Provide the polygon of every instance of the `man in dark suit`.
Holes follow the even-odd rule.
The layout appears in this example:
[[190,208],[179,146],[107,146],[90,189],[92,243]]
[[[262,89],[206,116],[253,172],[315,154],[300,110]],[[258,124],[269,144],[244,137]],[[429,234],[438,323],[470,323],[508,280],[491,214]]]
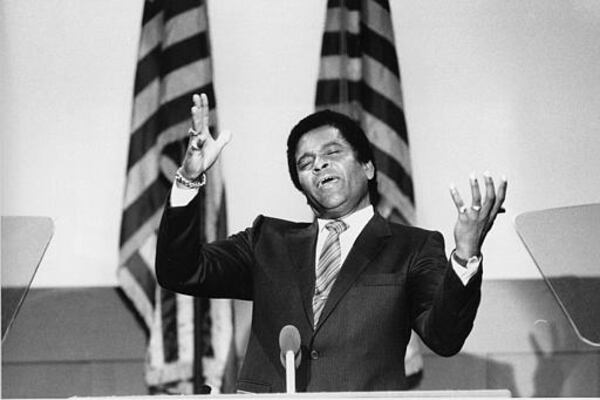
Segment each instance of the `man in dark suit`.
[[491,176],[485,176],[485,195],[483,199],[476,179],[471,177],[472,205],[467,208],[455,188],[450,191],[459,214],[454,231],[455,248],[448,262],[441,233],[388,222],[373,210],[376,199],[376,168],[367,138],[359,126],[343,115],[329,111],[318,112],[305,118],[294,127],[288,139],[288,165],[293,183],[305,196],[316,217],[314,223],[299,223],[259,216],[249,228],[226,239],[209,244],[200,244],[197,189],[205,179],[203,174],[214,162],[231,137],[226,133],[214,140],[208,130],[208,102],[204,95],[194,97],[189,145],[162,219],[158,237],[156,267],[158,282],[168,289],[196,296],[253,300],[252,326],[245,361],[238,382],[238,390],[252,392],[285,392],[285,372],[280,360],[278,336],[283,326],[291,324],[298,328],[301,338],[301,362],[296,373],[298,391],[406,390],[404,355],[412,328],[431,349],[442,356],[451,356],[460,350],[472,327],[479,302],[482,271],[480,250],[484,239],[503,203],[507,184],[504,178],[496,191]]

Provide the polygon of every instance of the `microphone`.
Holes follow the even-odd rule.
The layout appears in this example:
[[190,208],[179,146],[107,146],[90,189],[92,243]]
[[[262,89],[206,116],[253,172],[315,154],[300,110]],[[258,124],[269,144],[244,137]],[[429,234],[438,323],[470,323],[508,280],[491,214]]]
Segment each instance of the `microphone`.
[[298,329],[292,325],[287,325],[282,328],[279,335],[280,355],[281,361],[286,370],[286,381],[287,393],[295,393],[295,370],[299,365],[301,361],[301,354],[300,350],[301,340]]

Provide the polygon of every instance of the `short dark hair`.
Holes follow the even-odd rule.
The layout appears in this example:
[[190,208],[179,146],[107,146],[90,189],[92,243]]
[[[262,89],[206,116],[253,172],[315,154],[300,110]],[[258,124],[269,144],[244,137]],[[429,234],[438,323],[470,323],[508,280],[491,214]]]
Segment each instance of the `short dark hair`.
[[379,196],[377,189],[377,169],[372,149],[369,141],[364,131],[359,124],[349,117],[343,114],[331,110],[325,109],[311,114],[299,121],[292,129],[287,141],[287,156],[288,168],[293,184],[298,190],[303,191],[299,181],[295,157],[298,142],[304,134],[312,130],[325,126],[331,126],[337,128],[346,141],[351,145],[358,161],[364,164],[370,161],[373,165],[374,169],[374,176],[369,182],[369,192],[370,200],[373,205],[378,204]]

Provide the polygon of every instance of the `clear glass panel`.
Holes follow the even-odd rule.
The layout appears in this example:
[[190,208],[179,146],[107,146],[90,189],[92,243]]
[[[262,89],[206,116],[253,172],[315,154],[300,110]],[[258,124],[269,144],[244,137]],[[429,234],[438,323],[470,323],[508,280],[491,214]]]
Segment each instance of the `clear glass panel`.
[[600,346],[600,204],[587,205],[561,208],[525,213],[518,216],[515,222],[517,231],[541,273],[572,325],[577,335],[585,342],[594,346]]
[[50,218],[42,217],[1,217],[1,305],[2,339],[3,342],[10,328],[27,293],[53,232],[53,223]]

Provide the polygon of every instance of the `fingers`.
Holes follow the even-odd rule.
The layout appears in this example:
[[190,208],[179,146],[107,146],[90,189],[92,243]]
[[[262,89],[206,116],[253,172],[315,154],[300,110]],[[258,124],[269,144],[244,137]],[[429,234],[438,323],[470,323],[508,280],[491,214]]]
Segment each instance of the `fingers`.
[[192,119],[192,127],[189,132],[190,136],[190,139],[188,143],[188,149],[195,151],[200,151],[206,141],[210,139],[209,122],[209,117],[210,113],[208,97],[204,92],[199,95],[195,94],[191,97],[194,105],[191,109]]
[[459,214],[463,214],[466,212],[466,208],[462,199],[457,189],[454,184],[451,184],[449,190],[450,188],[450,194],[456,207]]
[[194,94],[192,98],[194,106],[191,108],[192,122],[192,129],[197,132],[202,130],[202,126],[201,103],[201,99],[198,94]]
[[205,150],[209,152],[209,154],[219,154],[227,144],[231,141],[232,135],[228,129],[221,132],[217,139],[213,139],[209,132],[200,133],[192,130],[190,130],[190,137],[188,143],[188,149],[193,153],[197,152],[199,154],[200,151]]
[[494,181],[489,172],[484,172],[485,197],[482,199],[481,191],[478,180],[474,174],[469,175],[469,181],[472,199],[470,209],[466,206],[457,189],[454,185],[450,185],[450,193],[459,213],[463,214],[469,211],[469,214],[478,215],[484,219],[487,217],[495,218],[496,214],[506,212],[502,206],[506,195],[507,181],[503,176],[497,192]]
[[204,144],[208,138],[206,133],[199,133],[195,131],[190,131],[190,137],[188,143],[188,148],[189,148],[194,151],[199,151],[203,148]]
[[502,208],[506,195],[507,185],[507,180],[505,176],[502,176],[498,190],[496,195],[494,204],[491,211],[491,215],[494,217],[500,213],[505,212],[504,208]]
[[485,198],[482,212],[488,215],[493,207],[495,202],[496,194],[495,187],[493,179],[487,170],[484,174],[485,194]]
[[200,151],[207,141],[211,142],[211,148],[213,143],[216,144],[217,153],[230,141],[232,136],[230,131],[224,130],[214,141],[209,129],[210,125],[210,110],[208,97],[204,92],[199,95],[195,93],[192,97],[193,105],[191,109],[192,119],[192,127],[189,132],[190,138],[188,144],[188,149],[195,151]]
[[192,97],[193,103],[193,107],[191,108],[192,120],[192,129],[197,132],[208,132],[209,128],[209,120],[210,110],[208,98],[204,92],[199,95],[195,93]]
[[200,103],[201,119],[202,125],[200,129],[201,129],[202,133],[208,133],[209,129],[209,114],[210,112],[208,98],[206,94],[202,93],[200,97]]
[[476,212],[481,210],[481,194],[478,181],[474,174],[471,174],[469,178],[471,190],[472,198],[472,203],[471,208]]

